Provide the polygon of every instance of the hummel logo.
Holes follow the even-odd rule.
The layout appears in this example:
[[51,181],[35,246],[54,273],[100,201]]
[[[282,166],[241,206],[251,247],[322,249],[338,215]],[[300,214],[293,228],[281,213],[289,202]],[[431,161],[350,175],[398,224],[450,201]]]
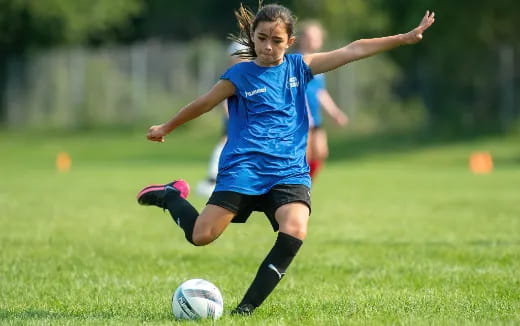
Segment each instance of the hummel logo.
[[262,88],[256,89],[252,91],[247,92],[249,91],[244,91],[245,93],[245,97],[249,97],[260,93],[264,93],[268,91],[267,90],[266,87]]

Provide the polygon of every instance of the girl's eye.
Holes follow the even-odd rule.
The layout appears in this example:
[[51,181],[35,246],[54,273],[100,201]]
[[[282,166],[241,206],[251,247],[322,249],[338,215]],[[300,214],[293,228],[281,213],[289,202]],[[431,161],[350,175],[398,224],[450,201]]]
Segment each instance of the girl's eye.
[[282,43],[282,41],[280,40],[274,40],[275,43],[278,44]]

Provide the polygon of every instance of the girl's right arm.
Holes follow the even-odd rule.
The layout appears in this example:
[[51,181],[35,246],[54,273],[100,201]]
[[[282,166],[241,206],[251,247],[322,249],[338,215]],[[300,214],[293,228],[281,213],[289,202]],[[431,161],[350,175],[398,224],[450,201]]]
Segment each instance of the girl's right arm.
[[220,80],[214,85],[212,89],[189,104],[184,107],[168,121],[162,124],[151,126],[148,131],[147,138],[152,141],[164,142],[164,136],[165,136],[179,126],[211,110],[217,105],[235,93],[235,87],[229,80]]
[[415,44],[421,40],[423,32],[431,26],[435,22],[434,13],[427,11],[420,24],[414,29],[407,33],[397,35],[378,38],[366,39],[357,40],[341,48],[328,52],[310,54],[304,55],[303,59],[310,68],[313,74],[317,74],[329,71],[337,68],[350,62],[371,56],[381,52],[386,51],[405,44]]

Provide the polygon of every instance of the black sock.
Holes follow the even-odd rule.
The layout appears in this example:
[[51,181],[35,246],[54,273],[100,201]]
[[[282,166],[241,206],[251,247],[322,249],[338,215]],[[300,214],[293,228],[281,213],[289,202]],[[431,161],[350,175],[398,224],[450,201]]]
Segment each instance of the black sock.
[[273,247],[258,269],[256,276],[238,307],[245,305],[251,305],[255,308],[261,305],[262,303],[274,289],[285,274],[286,270],[290,264],[303,242],[301,240],[279,231],[277,239]]
[[165,197],[165,205],[168,210],[176,224],[180,226],[183,230],[185,234],[185,238],[191,243],[194,244],[192,239],[195,222],[199,214],[195,208],[185,199],[181,197],[179,192],[175,191],[170,191]]

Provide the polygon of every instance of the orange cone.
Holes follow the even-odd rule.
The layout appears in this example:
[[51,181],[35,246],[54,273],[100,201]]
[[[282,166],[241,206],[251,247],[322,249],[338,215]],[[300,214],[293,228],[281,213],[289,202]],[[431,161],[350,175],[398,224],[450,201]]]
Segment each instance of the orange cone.
[[68,153],[64,152],[59,152],[56,158],[56,167],[59,172],[67,172],[70,170],[72,161],[70,156]]
[[476,174],[486,174],[492,172],[493,168],[493,162],[491,154],[488,152],[475,152],[470,155],[469,162],[469,167],[472,172]]

